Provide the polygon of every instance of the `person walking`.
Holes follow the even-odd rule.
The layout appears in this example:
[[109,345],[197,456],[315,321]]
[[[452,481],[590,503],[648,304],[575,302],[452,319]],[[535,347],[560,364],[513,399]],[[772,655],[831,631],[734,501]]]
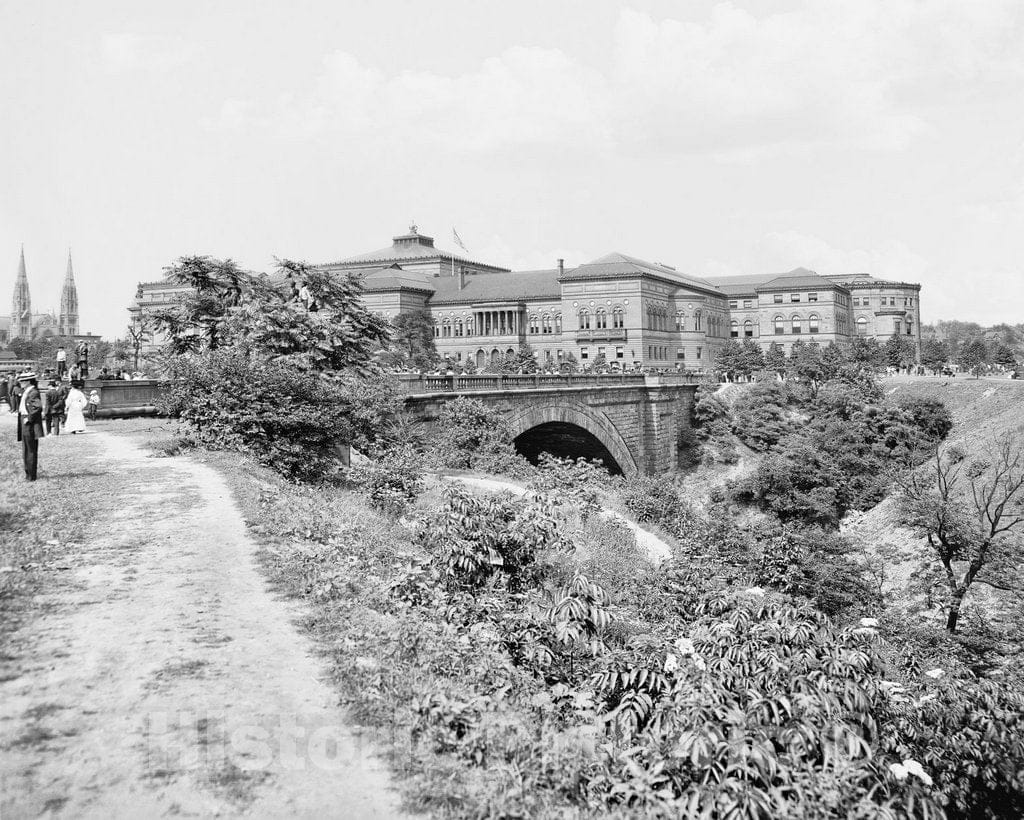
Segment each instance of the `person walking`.
[[24,372],[17,377],[23,389],[19,402],[17,439],[23,443],[23,460],[27,481],[37,481],[38,459],[38,440],[46,436],[43,427],[43,404],[35,372]]
[[57,380],[51,380],[46,395],[45,427],[47,435],[59,436],[61,425],[65,410],[64,406],[65,396],[62,388]]
[[9,390],[8,399],[10,407],[12,413],[17,413],[19,409],[22,393],[25,391],[22,385],[12,374]]
[[65,400],[66,424],[65,431],[74,434],[86,431],[84,412],[88,405],[88,400],[81,389],[82,381],[74,381]]

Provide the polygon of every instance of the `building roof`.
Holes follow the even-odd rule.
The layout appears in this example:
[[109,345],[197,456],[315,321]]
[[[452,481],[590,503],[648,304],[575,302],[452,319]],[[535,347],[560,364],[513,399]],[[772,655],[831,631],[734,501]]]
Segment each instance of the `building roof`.
[[435,290],[430,304],[515,301],[527,299],[558,299],[562,296],[558,269],[528,271],[499,273],[469,274],[464,277],[464,286],[460,289],[460,276],[440,276],[431,279]]
[[368,269],[364,271],[351,271],[362,275],[362,286],[364,291],[371,292],[402,290],[412,290],[430,293],[434,293],[433,277],[429,277],[421,272],[404,270],[399,264],[394,263],[385,267]]
[[756,291],[786,290],[796,288],[829,288],[842,287],[840,283],[829,280],[813,271],[801,267],[787,273],[776,275],[756,287]]
[[452,252],[436,248],[433,238],[419,233],[415,225],[411,225],[408,234],[393,237],[392,246],[345,258],[334,262],[321,265],[320,267],[348,266],[378,263],[386,263],[408,261],[425,261],[436,260],[471,265],[481,268],[499,271],[507,271],[508,269],[486,263],[478,262]]
[[707,280],[681,273],[672,267],[661,263],[652,263],[617,252],[613,252],[571,270],[564,271],[561,281],[573,281],[589,279],[604,279],[624,276],[651,275],[682,285],[719,295],[724,295],[717,287]]

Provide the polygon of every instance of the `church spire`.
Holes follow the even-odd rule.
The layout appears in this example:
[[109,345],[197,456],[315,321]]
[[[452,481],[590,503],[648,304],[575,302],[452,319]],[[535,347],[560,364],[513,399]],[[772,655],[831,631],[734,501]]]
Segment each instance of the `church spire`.
[[66,274],[62,288],[60,310],[58,325],[58,336],[76,336],[79,332],[79,319],[77,290],[74,279],[71,252],[69,248]]
[[24,248],[22,244],[18,271],[13,295],[12,304],[10,338],[32,338],[32,321],[31,302],[24,253]]

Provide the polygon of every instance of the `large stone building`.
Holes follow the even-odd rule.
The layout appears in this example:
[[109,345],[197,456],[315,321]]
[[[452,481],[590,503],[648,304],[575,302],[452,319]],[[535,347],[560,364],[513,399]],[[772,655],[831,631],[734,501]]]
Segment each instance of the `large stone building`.
[[56,316],[53,312],[33,312],[24,252],[22,247],[16,276],[10,316],[0,316],[0,344],[5,344],[15,339],[30,339],[48,336],[60,336],[75,337],[80,335],[77,288],[74,279],[72,259],[69,251],[66,271],[62,289],[60,311]]
[[[729,338],[752,338],[764,347],[777,341],[787,352],[796,340],[843,341],[858,333],[884,341],[894,333],[909,336],[919,348],[919,285],[879,280],[867,275],[822,275],[806,269],[752,276],[701,278],[682,273],[671,266],[614,252],[571,268],[559,261],[550,269],[517,272],[436,247],[433,240],[412,226],[407,233],[394,237],[390,246],[320,265],[326,270],[360,276],[367,306],[391,318],[415,310],[429,311],[439,352],[454,363],[470,362],[479,367],[528,343],[542,364],[573,358],[583,366],[601,357],[622,367],[680,367],[690,370],[710,369],[718,351]],[[169,304],[182,290],[165,282],[141,283],[131,311],[133,323],[144,327],[148,311]]]

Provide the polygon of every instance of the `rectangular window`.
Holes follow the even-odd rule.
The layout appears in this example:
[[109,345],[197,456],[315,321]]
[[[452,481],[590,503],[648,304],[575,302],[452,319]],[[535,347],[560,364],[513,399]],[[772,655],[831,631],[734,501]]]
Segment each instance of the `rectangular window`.
[[808,302],[817,302],[818,300],[818,294],[813,292],[808,294]]
[[685,360],[685,350],[681,349],[680,349],[678,350],[677,351],[677,359],[680,360]]
[[795,293],[791,294],[791,302],[794,303],[799,303],[801,300],[801,295],[798,293]]
[[902,329],[902,323],[900,319],[894,319],[894,334],[900,334]]
[[743,309],[747,309],[751,308],[751,300],[743,300]]
[[616,359],[620,359],[624,358],[624,350],[622,346],[617,346],[615,350],[615,355]]
[[563,359],[563,352],[561,349],[557,349],[559,350],[556,350],[556,356],[558,361],[562,361]]
[[737,309],[738,305],[738,304],[737,300],[730,300],[729,303],[729,308],[732,309]]
[[893,307],[897,306],[896,305],[896,300],[894,296],[890,296],[889,299],[889,305]]
[[589,358],[589,347],[580,347],[580,356],[581,360],[585,360]]
[[753,337],[753,326],[750,324],[745,324],[744,329],[744,337],[748,338]]
[[773,302],[776,304],[782,304],[783,302],[783,297],[781,293],[776,293],[778,294],[774,294]]
[[601,346],[600,345],[597,349],[597,355],[600,356],[605,356],[605,347]]
[[696,357],[699,361],[702,357],[702,347],[697,347],[696,350]]

